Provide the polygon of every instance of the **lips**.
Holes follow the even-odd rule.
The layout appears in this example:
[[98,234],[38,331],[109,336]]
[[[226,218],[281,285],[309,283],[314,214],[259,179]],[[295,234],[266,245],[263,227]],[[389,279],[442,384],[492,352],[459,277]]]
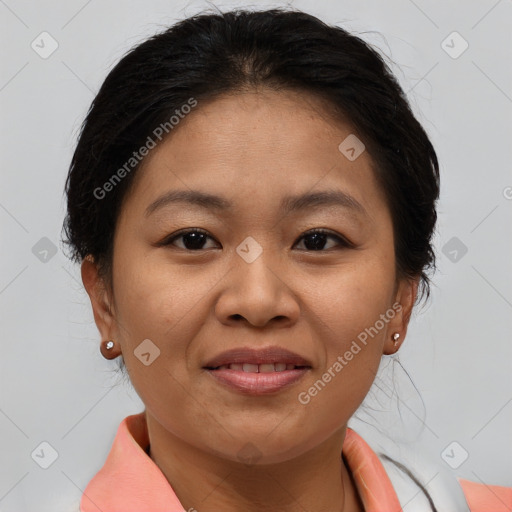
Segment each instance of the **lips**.
[[247,347],[233,349],[219,354],[208,361],[204,367],[209,378],[232,392],[239,394],[255,396],[267,396],[282,392],[294,386],[307,377],[312,369],[312,363],[300,355],[278,346],[272,346],[256,349]]
[[209,360],[202,368],[210,370],[229,369],[254,373],[266,373],[297,369],[311,368],[311,362],[301,356],[282,347],[274,346],[255,349],[249,347],[232,349],[221,353]]

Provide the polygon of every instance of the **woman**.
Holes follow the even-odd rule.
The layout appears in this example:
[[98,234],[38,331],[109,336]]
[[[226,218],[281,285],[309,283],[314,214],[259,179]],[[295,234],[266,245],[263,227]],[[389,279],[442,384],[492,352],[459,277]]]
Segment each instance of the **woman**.
[[[428,137],[411,112],[404,94],[380,56],[359,38],[299,11],[276,10],[197,15],[181,22],[130,51],[107,76],[84,122],[66,185],[69,206],[65,227],[74,260],[81,262],[82,276],[102,339],[101,352],[108,359],[119,358],[146,409],[123,420],[104,466],[87,486],[81,500],[82,512],[261,511],[398,511],[404,507],[381,460],[347,423],[370,389],[382,356],[396,353],[404,341],[412,309],[422,296],[428,296],[428,271],[435,263],[431,239],[435,224],[439,187],[438,160]],[[425,493],[426,510],[496,510],[510,498],[507,489],[460,481],[470,508],[461,493],[439,504],[409,468],[403,468]]]

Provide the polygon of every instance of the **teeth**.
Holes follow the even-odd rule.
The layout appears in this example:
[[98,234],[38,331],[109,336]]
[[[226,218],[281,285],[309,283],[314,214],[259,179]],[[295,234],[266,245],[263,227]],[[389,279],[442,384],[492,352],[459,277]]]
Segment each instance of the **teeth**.
[[263,373],[274,372],[275,370],[275,365],[271,363],[267,364],[262,364],[258,365],[258,369],[259,373]]
[[243,371],[246,372],[258,372],[258,365],[256,364],[243,363]]
[[219,366],[217,369],[222,370],[229,369],[239,371],[249,372],[256,373],[263,373],[278,372],[286,370],[293,370],[297,367],[293,364],[279,363],[251,364],[252,363],[231,363],[233,364]]

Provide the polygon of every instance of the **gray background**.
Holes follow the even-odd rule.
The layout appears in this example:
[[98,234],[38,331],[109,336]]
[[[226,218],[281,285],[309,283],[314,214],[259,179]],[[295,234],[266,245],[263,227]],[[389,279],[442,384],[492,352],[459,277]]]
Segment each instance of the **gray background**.
[[[496,485],[512,485],[512,385],[511,381],[512,273],[512,188],[511,159],[512,89],[512,2],[508,0],[431,2],[417,0],[323,1],[302,0],[290,4],[351,31],[378,47],[399,66],[393,68],[436,148],[441,164],[442,188],[436,244],[439,266],[430,303],[416,312],[398,358],[412,378],[419,394],[395,360],[388,357],[366,403],[381,412],[363,408],[350,423],[375,447],[388,437],[414,449],[418,461],[430,459],[456,476]],[[77,266],[73,266],[62,253],[60,233],[64,212],[63,185],[80,123],[108,71],[129,47],[165,26],[207,7],[208,3],[155,0],[110,1],[85,0],[37,2],[0,0],[2,59],[0,79],[1,153],[0,221],[2,240],[0,280],[1,336],[0,407],[0,512],[21,512],[77,510],[81,491],[104,462],[119,423],[127,415],[142,411],[143,405],[133,390],[112,372],[116,363],[104,360],[99,353],[99,338]],[[39,466],[52,454],[43,444],[44,456],[31,458],[46,440],[59,456],[46,470]],[[256,3],[215,2],[223,11],[233,6],[259,7],[285,5],[260,1]],[[53,44],[46,31],[58,44],[57,50],[45,59],[39,55]],[[412,469],[421,474],[421,461]],[[470,45],[461,55],[464,39]],[[424,482],[436,475],[422,475]]]

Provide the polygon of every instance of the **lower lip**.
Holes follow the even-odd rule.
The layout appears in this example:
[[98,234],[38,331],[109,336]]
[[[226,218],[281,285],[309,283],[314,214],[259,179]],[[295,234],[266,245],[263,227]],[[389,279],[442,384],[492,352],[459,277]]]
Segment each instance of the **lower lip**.
[[277,392],[289,387],[303,378],[305,374],[309,371],[309,368],[301,368],[303,369],[285,370],[278,372],[269,372],[259,373],[228,369],[218,370],[207,370],[209,374],[222,384],[233,390],[247,394],[254,395],[263,395]]

